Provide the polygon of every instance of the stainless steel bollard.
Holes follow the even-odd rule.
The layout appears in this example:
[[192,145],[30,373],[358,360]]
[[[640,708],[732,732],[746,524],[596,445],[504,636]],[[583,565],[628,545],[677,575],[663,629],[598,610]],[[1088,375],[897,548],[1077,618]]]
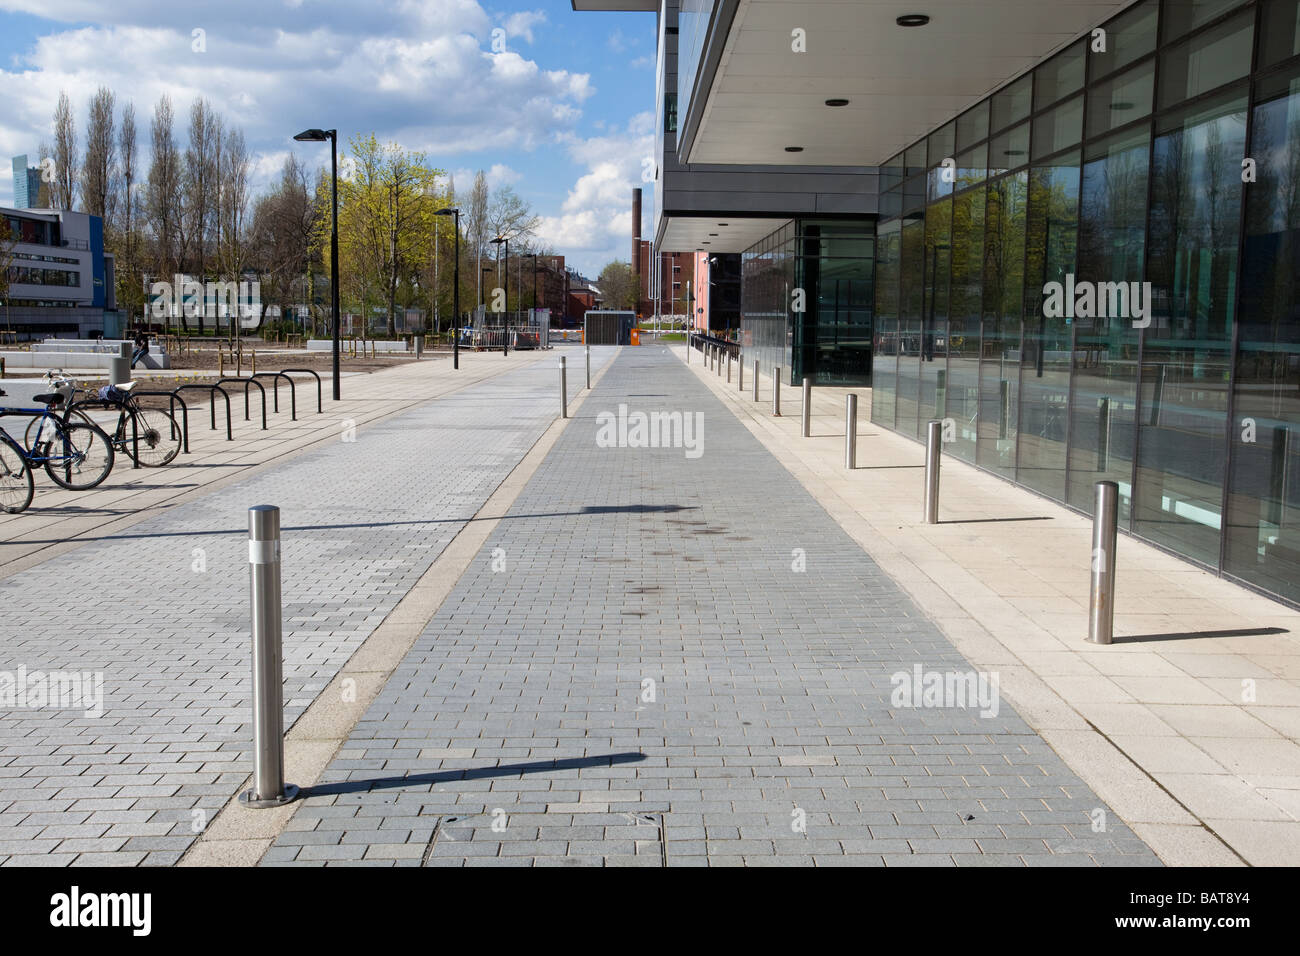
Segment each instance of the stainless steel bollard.
[[252,714],[254,753],[253,788],[240,794],[240,803],[251,808],[263,808],[282,805],[298,797],[298,787],[283,782],[282,623],[281,600],[280,511],[276,506],[260,505],[249,508],[249,546],[252,640]]
[[759,386],[760,382],[759,359],[754,359],[752,391],[752,400],[756,403],[759,399]]
[[856,468],[857,424],[857,394],[850,393],[846,397],[845,453],[845,466],[849,471]]
[[812,388],[812,378],[805,375],[802,384],[801,433],[804,438],[810,437]]
[[745,366],[742,352],[742,356],[738,360],[738,391],[743,393],[744,389],[744,370]]
[[925,467],[925,520],[927,524],[938,524],[938,518],[941,456],[942,450],[942,433],[943,423],[939,420],[930,420],[927,424],[927,437]]
[[782,367],[778,365],[774,367],[774,372],[772,377],[773,387],[773,416],[778,417],[781,415],[780,406],[780,389],[781,383]]
[[730,385],[732,377],[732,363],[733,357],[729,349],[727,354],[726,371],[726,383]]
[[1104,472],[1109,471],[1110,443],[1110,436],[1112,420],[1111,403],[1109,397],[1100,399],[1099,409],[1098,434],[1097,471]]
[[561,408],[561,415],[562,419],[567,419],[567,380],[566,357],[560,355],[559,360],[560,386]]
[[1098,644],[1112,644],[1113,629],[1118,507],[1118,484],[1111,481],[1101,481],[1094,484],[1094,514],[1092,543],[1089,630],[1087,641]]
[[591,358],[590,347],[588,344],[585,351],[586,371],[586,387],[589,391],[591,387]]

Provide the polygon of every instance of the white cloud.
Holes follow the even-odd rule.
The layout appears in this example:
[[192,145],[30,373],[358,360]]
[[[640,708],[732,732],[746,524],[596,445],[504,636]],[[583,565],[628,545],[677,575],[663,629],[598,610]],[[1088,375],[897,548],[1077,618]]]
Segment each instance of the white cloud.
[[513,14],[505,19],[504,24],[508,36],[521,36],[530,44],[534,43],[533,27],[547,21],[546,14],[541,11],[522,11]]
[[590,138],[565,137],[569,155],[586,169],[570,189],[558,215],[542,217],[539,233],[544,242],[572,254],[575,264],[585,272],[597,273],[602,265],[615,258],[626,261],[630,255],[632,189],[639,186],[644,190],[643,223],[652,222],[653,183],[642,183],[642,158],[654,155],[653,113],[642,113],[632,117],[624,130]]
[[[310,165],[322,161],[325,151],[293,145],[290,136],[307,126],[338,128],[341,150],[353,134],[375,131],[380,139],[427,152],[434,164],[447,165],[447,155],[485,150],[537,149],[575,131],[583,103],[595,93],[587,74],[546,68],[516,52],[491,53],[492,17],[474,0],[388,0],[330,8],[328,19],[283,5],[283,0],[233,0],[200,13],[156,0],[63,0],[0,0],[0,10],[23,10],[60,21],[101,23],[47,32],[0,70],[0,100],[7,104],[0,125],[0,156],[36,152],[40,142],[51,140],[53,112],[61,89],[71,96],[80,134],[84,132],[86,104],[97,86],[105,85],[117,94],[119,109],[128,99],[135,104],[141,149],[146,152],[153,106],[164,92],[172,97],[178,140],[184,142],[190,104],[198,95],[207,98],[228,123],[242,127],[254,156],[267,156],[257,169],[278,169],[284,150],[297,148]],[[506,30],[529,40],[545,15],[526,12],[508,17]],[[191,29],[206,30],[206,52],[191,50]]]

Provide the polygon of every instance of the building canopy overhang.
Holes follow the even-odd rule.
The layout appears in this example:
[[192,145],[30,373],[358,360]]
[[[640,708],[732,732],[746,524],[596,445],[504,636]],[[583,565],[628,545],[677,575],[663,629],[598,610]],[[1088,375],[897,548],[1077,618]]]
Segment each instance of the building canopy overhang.
[[[865,0],[848,4],[841,0],[739,0],[717,63],[702,63],[695,95],[705,97],[683,116],[682,161],[692,163],[790,164],[790,147],[800,148],[797,162],[813,165],[878,165],[1131,4],[1132,0],[972,0]],[[898,26],[897,17],[925,13],[930,19],[923,27]],[[826,100],[849,100],[845,106],[827,106]]]
[[663,218],[656,246],[664,252],[741,253],[789,222],[791,217],[769,218],[723,216],[701,217],[679,217],[670,215]]

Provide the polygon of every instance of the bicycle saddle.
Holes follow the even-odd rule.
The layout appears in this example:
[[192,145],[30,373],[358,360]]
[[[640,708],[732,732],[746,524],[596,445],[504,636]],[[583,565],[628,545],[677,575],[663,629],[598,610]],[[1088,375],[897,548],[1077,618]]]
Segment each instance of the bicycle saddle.
[[135,381],[129,381],[129,382],[118,384],[114,384],[113,387],[119,391],[128,392],[132,390],[139,383]]
[[32,400],[36,403],[46,405],[52,407],[58,407],[62,405],[65,397],[62,393],[55,392],[53,393],[45,393],[34,395]]

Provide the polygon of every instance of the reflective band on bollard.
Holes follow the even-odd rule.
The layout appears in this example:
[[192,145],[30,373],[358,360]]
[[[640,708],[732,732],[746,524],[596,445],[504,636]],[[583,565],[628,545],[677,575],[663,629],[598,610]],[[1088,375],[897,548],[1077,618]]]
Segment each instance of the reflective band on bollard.
[[774,367],[774,372],[772,377],[773,385],[773,415],[777,417],[781,416],[780,405],[780,391],[782,368],[780,365]]
[[801,431],[802,437],[810,437],[812,382],[811,377],[805,376],[802,383],[802,388]]
[[925,521],[929,524],[938,524],[940,468],[942,447],[942,420],[930,420],[927,424],[927,437],[925,467]]
[[1111,644],[1113,633],[1114,595],[1116,573],[1115,558],[1117,538],[1118,484],[1111,481],[1101,481],[1094,484],[1095,494],[1091,562],[1090,612],[1088,641],[1097,644]]
[[756,403],[759,399],[759,385],[760,381],[759,360],[754,359],[752,393],[752,400]]
[[298,797],[298,787],[283,782],[282,624],[281,603],[280,512],[277,506],[261,505],[249,508],[249,546],[252,640],[252,715],[254,754],[253,788],[240,795],[239,800],[245,807],[262,808],[284,805]]
[[851,471],[856,467],[857,413],[857,394],[850,393],[846,397],[845,453],[845,467]]
[[562,419],[567,419],[567,380],[566,357],[560,355],[559,360],[560,386],[561,408],[561,415]]

